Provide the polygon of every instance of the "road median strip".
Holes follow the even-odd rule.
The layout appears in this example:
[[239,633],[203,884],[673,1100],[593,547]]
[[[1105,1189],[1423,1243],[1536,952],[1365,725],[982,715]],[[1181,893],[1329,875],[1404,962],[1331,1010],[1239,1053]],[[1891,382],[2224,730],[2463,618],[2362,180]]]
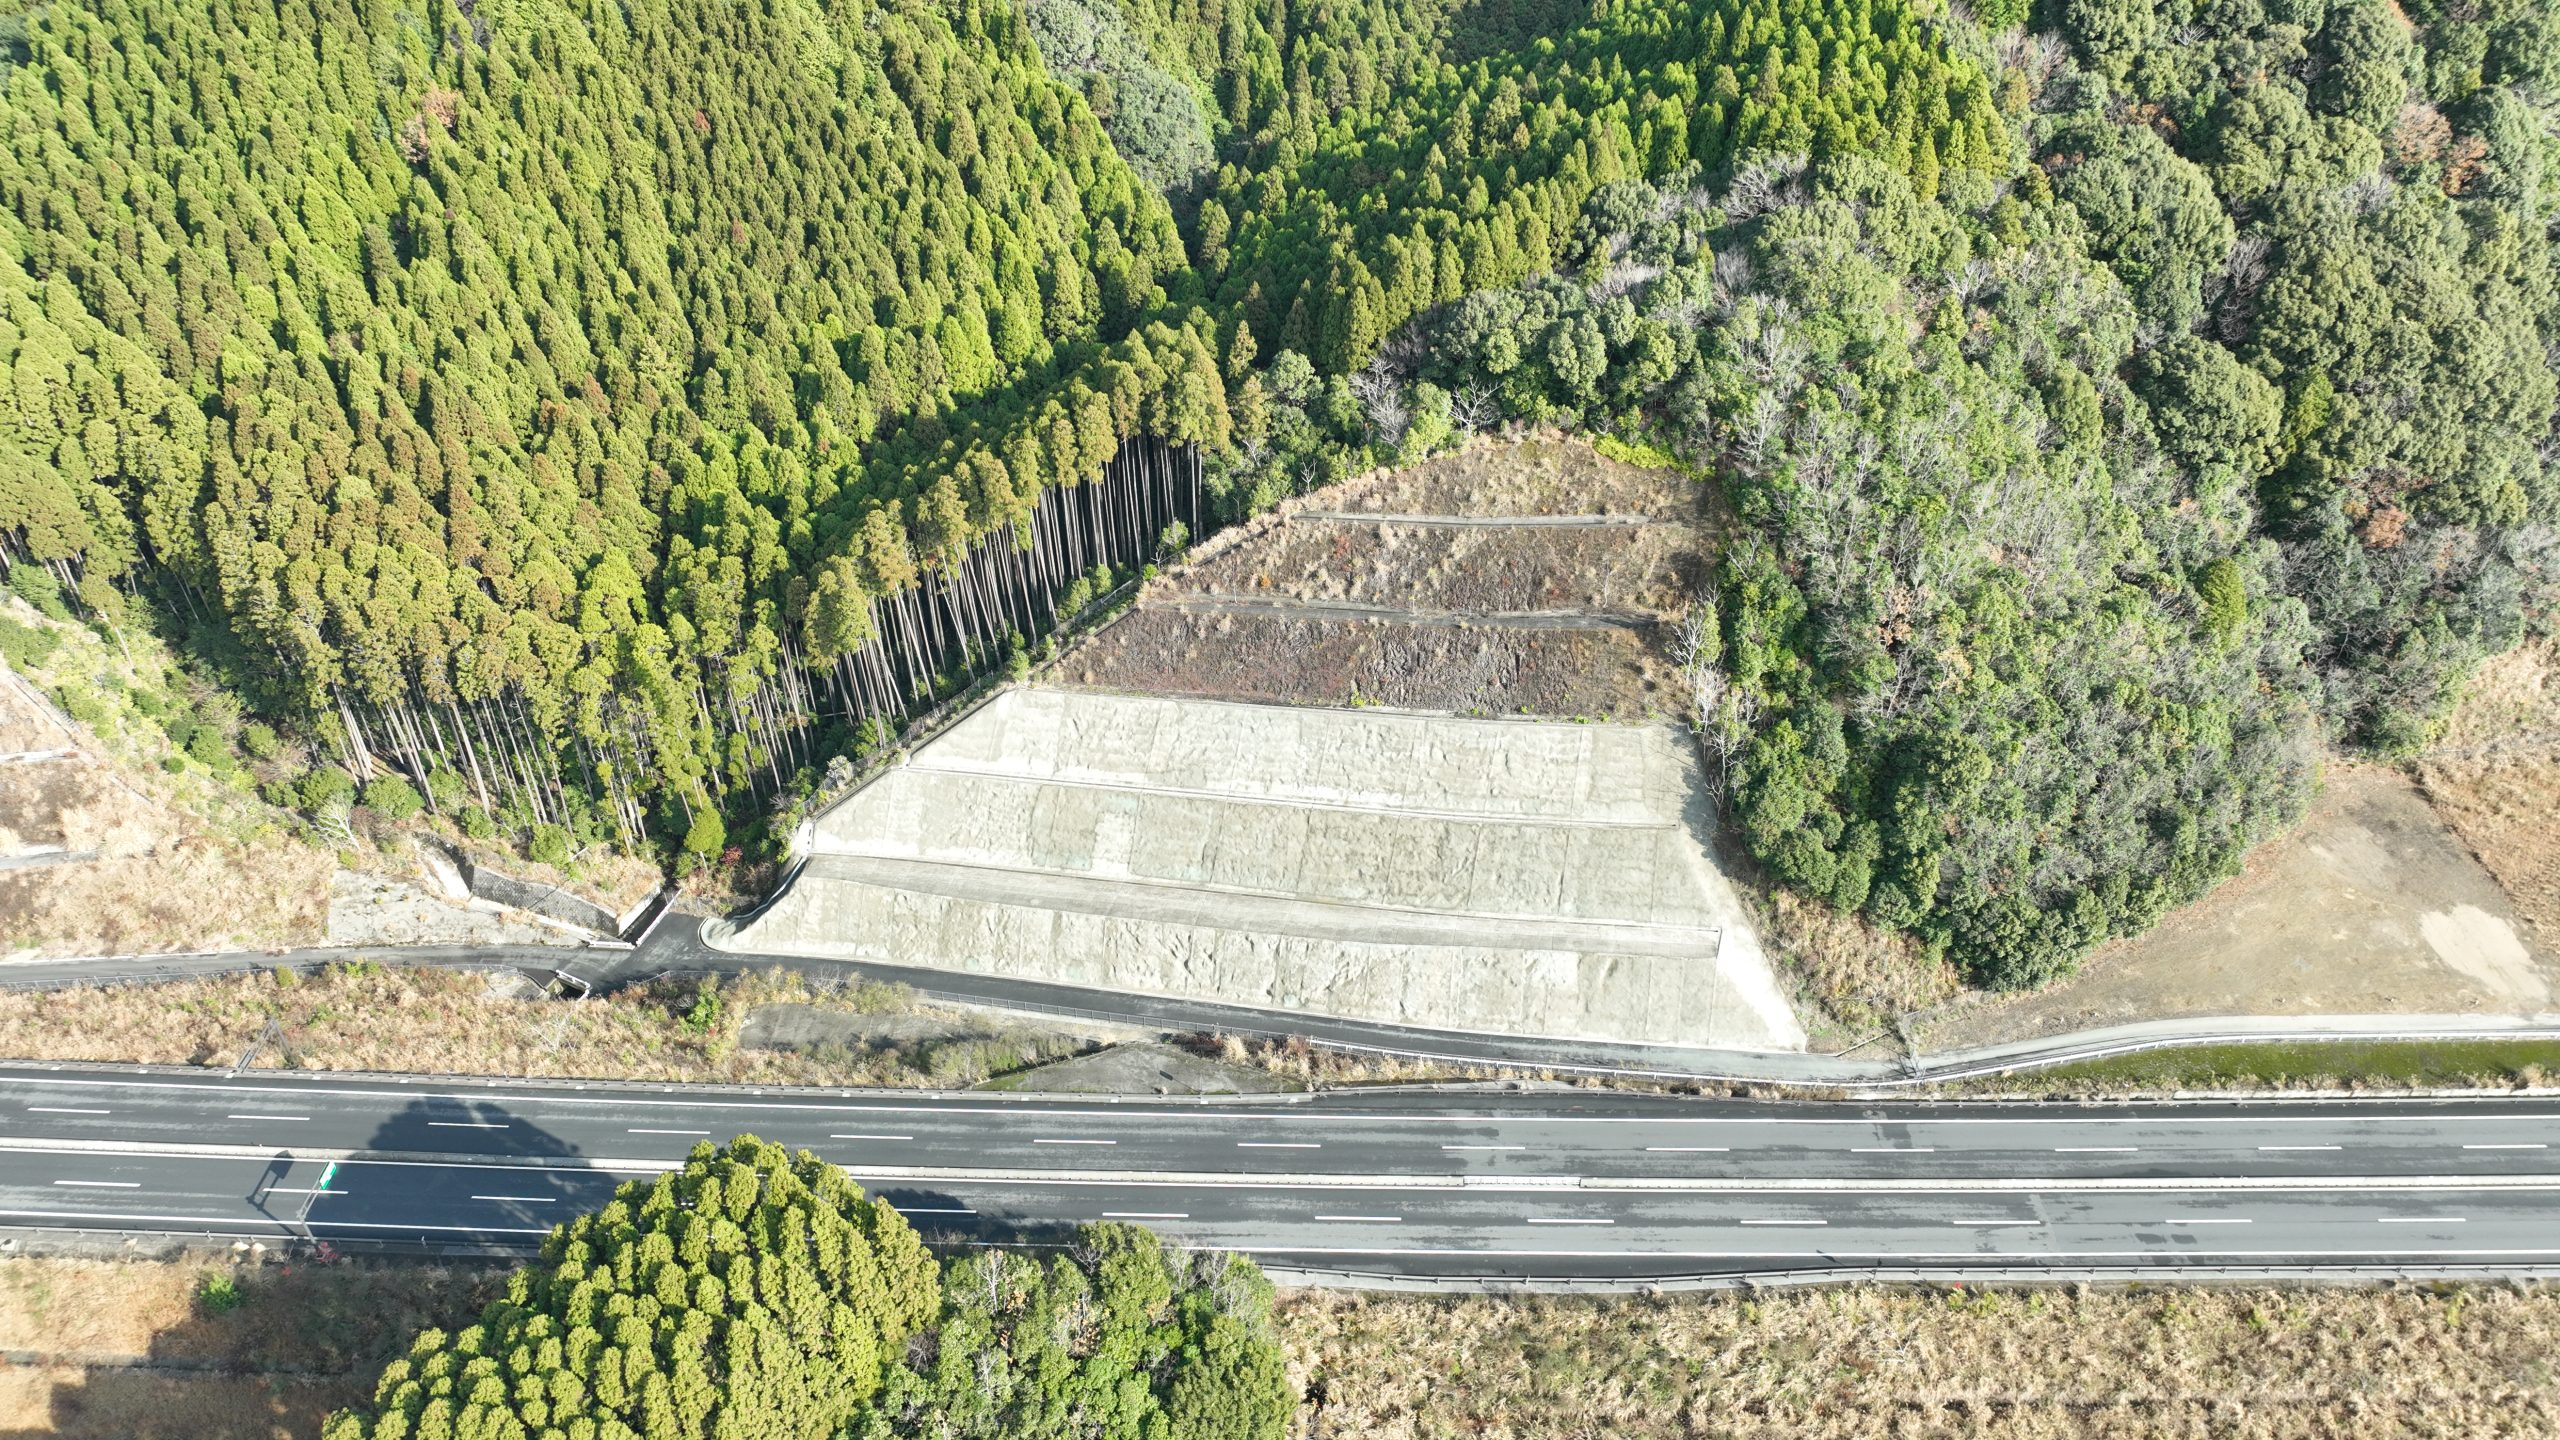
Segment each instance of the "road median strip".
[[[1910,1194],[2252,1191],[2262,1192],[2393,1191],[2560,1191],[2560,1174],[2120,1177],[1988,1177],[1976,1179],[1881,1177],[1714,1177],[1507,1176],[1476,1174],[1237,1173],[1169,1171],[865,1165],[840,1166],[852,1178],[874,1184],[1062,1185],[1242,1189],[1355,1189],[1533,1193],[1561,1191],[1684,1194]],[[517,1156],[185,1143],[130,1143],[0,1137],[0,1153],[89,1155],[421,1166],[448,1168],[650,1175],[680,1170],[683,1160],[637,1157]]]

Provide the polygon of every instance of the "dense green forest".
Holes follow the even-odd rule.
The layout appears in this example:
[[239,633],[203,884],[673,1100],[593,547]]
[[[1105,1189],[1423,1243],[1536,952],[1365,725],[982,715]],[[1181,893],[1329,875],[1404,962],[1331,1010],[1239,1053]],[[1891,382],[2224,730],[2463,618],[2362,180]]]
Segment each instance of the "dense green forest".
[[1049,1260],[998,1249],[937,1261],[891,1205],[864,1196],[837,1167],[749,1136],[720,1149],[704,1141],[678,1172],[625,1184],[604,1210],[559,1226],[477,1322],[452,1333],[429,1329],[380,1376],[373,1406],[332,1417],[323,1440],[949,1440],[1083,1436],[1106,1440],[1280,1440],[1295,1406],[1271,1314],[1272,1287],[1247,1260],[1179,1252],[1137,1226],[1089,1225]]
[[1201,527],[1510,420],[1559,422],[1665,447],[1726,491],[1745,526],[1700,612],[1691,672],[1719,783],[1748,846],[1781,880],[1924,939],[1989,984],[2031,984],[2206,887],[2298,811],[2328,746],[2401,754],[2426,741],[2479,659],[2552,622],[2559,595],[2560,10],[2535,0],[1988,0],[1968,11],[1904,0],[987,0],[939,5],[841,0],[361,0],[276,7],[239,0],[0,0],[0,558],[18,592],[67,614],[176,629],[265,716],[479,828],[717,851],[727,829],[793,815],[839,757],[974,672],[1020,659],[1112,583]]

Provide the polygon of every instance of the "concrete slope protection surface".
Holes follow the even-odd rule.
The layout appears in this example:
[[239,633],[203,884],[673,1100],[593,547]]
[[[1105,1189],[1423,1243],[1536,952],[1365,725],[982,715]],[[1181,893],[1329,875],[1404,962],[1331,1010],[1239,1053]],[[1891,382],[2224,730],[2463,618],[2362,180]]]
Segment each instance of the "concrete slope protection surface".
[[1225,1103],[549,1084],[257,1073],[244,1076],[22,1065],[0,1067],[0,1225],[23,1230],[168,1233],[420,1248],[521,1250],[625,1181],[665,1172],[696,1144],[751,1132],[839,1163],[936,1241],[1052,1246],[1095,1219],[1143,1222],[1181,1244],[1242,1251],[1276,1270],[1405,1283],[1695,1282],[1750,1275],[2283,1272],[2354,1268],[2433,1273],[2560,1268],[2560,1102],[2331,1100],[2094,1105],[1732,1102],[1555,1091],[1340,1093]]
[[1004,692],[813,820],[799,839],[807,860],[754,916],[707,925],[703,938],[723,949],[905,964],[1378,1022],[1614,1042],[1701,1044],[1773,1052],[1801,1051],[1806,1042],[1732,884],[1714,866],[1706,840],[1713,827],[1691,738],[1672,724],[1603,726],[1159,698],[1018,686]]

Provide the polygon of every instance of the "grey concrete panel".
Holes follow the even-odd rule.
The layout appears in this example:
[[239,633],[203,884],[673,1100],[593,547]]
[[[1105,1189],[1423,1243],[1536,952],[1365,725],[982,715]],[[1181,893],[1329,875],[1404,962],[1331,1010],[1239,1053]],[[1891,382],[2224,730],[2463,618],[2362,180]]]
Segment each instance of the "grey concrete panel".
[[1591,725],[1194,701],[1022,687],[998,697],[810,825],[807,862],[789,889],[718,942],[733,950],[922,967],[1452,1030],[1774,1051],[1805,1044],[1734,891],[1701,841],[1708,815],[1692,741],[1674,725]]

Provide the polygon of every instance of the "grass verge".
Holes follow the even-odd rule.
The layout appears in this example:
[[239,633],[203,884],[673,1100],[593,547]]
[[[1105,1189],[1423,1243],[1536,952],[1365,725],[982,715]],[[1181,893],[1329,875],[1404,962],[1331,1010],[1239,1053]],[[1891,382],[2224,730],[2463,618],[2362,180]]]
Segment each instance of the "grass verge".
[[1281,1318],[1311,1413],[1308,1434],[1385,1440],[1688,1440],[1694,1437],[1786,1437],[1791,1440],[1998,1436],[2011,1440],[2186,1436],[2287,1440],[2348,1436],[2539,1437],[2560,1433],[2560,1292],[2476,1287],[2317,1290],[2055,1289],[2023,1292],[1864,1288],[1610,1300],[1478,1297],[1446,1299],[1303,1292],[1287,1297]]
[[2208,1089],[2509,1088],[2546,1084],[2560,1074],[2560,1040],[2457,1039],[2421,1041],[2344,1041],[2236,1043],[2151,1051],[2068,1064],[1980,1082],[1974,1087],[2002,1091],[2123,1092]]
[[[964,1086],[1088,1048],[1086,1038],[1066,1031],[999,1026],[976,1016],[919,1005],[901,986],[868,986],[820,992],[789,972],[753,973],[719,981],[660,981],[584,1003],[520,997],[512,979],[473,972],[380,967],[358,961],[305,976],[288,971],[157,985],[0,993],[0,1055],[24,1059],[228,1066],[258,1041],[260,1067],[745,1084]],[[754,1048],[741,1043],[748,1017],[768,1005],[804,1006],[846,1017],[838,1038],[794,1049]]]
[[[1614,1299],[1383,1296],[1301,1290],[1284,1296],[1278,1317],[1304,1403],[1299,1434],[1367,1440],[1852,1440],[1993,1436],[2024,1440],[2175,1436],[2294,1440],[2347,1436],[2546,1437],[2560,1429],[2560,1290],[2451,1286],[2354,1289],[2057,1288],[2031,1291],[1882,1287]],[[328,1409],[360,1398],[417,1327],[463,1325],[503,1286],[503,1269],[405,1264],[245,1265],[203,1256],[176,1262],[23,1259],[0,1261],[0,1349],[33,1353],[0,1371],[0,1434],[19,1440],[309,1440]]]

